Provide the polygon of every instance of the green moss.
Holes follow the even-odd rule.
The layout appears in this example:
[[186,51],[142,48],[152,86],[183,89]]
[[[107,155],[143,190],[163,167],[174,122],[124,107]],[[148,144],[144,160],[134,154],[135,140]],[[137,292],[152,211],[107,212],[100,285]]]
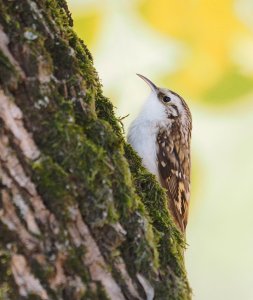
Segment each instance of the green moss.
[[64,79],[69,80],[70,78],[70,74],[75,73],[77,73],[78,67],[77,62],[73,57],[70,52],[69,46],[67,42],[61,39],[57,39],[53,40],[49,40],[46,45],[51,54],[52,59],[53,61],[54,71],[54,75],[59,79]]
[[100,93],[97,95],[96,104],[96,112],[99,118],[103,119],[104,120],[109,123],[112,127],[115,134],[116,133],[122,140],[122,129],[118,120],[115,116],[113,106],[109,99],[105,97]]
[[[12,246],[12,242],[17,238],[3,223],[0,223],[0,230],[1,234],[0,245],[0,299],[14,299],[12,300],[18,299],[18,290],[13,277],[11,267],[11,254],[10,249],[7,248]],[[2,206],[1,199],[0,197],[0,206]]]
[[88,288],[85,294],[82,298],[81,300],[110,300],[110,299],[106,293],[104,289],[100,283],[101,282],[96,282],[96,283],[89,285],[88,284]]
[[89,273],[81,262],[82,262],[82,259],[85,254],[84,249],[85,248],[81,246],[79,247],[74,247],[69,250],[67,259],[64,265],[65,273],[72,276],[79,275],[84,282],[88,282],[90,279]]
[[100,283],[98,283],[97,292],[97,299],[106,300],[110,300],[110,299],[106,293],[106,292],[103,287]]
[[1,68],[0,84],[6,83],[4,84],[7,85],[12,85],[16,80],[17,76],[16,71],[12,64],[11,64],[6,56],[0,51],[0,70]]
[[[29,261],[32,271],[32,273],[36,276],[34,277],[40,278],[41,283],[45,286],[47,286],[47,290],[49,288],[48,285],[48,279],[53,276],[55,271],[53,265],[49,264],[50,263],[43,265],[45,266],[40,265],[36,259],[32,258],[31,257],[30,263]],[[51,292],[52,294],[52,291]]]
[[0,257],[2,258],[0,259],[1,265],[0,282],[3,283],[5,279],[5,276],[11,276],[10,263],[11,256],[10,253],[7,252],[7,250],[3,250],[1,247]]
[[56,0],[58,1],[52,0],[46,0],[45,2],[45,6],[50,14],[52,20],[54,20],[57,25],[58,29],[59,28],[65,27],[68,28],[68,26],[73,26],[73,20],[72,20],[70,12],[69,12],[67,4],[65,0]]
[[69,190],[71,189],[71,187],[68,180],[69,178],[68,174],[65,173],[62,168],[47,157],[33,164],[34,176],[34,180],[40,182],[40,185],[38,187],[39,194],[43,194],[46,200],[46,205],[50,210],[54,212],[56,216],[60,217],[67,221],[69,216],[68,207],[75,205],[74,197],[71,197]]
[[[50,298],[55,300],[58,299],[57,291],[56,291],[52,289],[51,288],[48,282],[53,275],[54,277],[55,271],[55,270],[51,262],[43,263],[43,265],[39,264],[37,260],[33,257],[32,256],[29,260],[29,264],[31,269],[31,273],[36,277],[34,278],[39,278],[40,282],[45,289],[46,289],[48,294]],[[32,294],[30,296],[29,294],[29,299],[35,297],[35,300],[37,296]]]
[[[144,275],[154,287],[157,299],[172,299],[179,300],[190,299],[190,291],[185,273],[183,255],[185,244],[183,237],[176,227],[168,210],[166,195],[153,176],[142,167],[140,159],[128,144],[124,142],[121,124],[115,116],[111,102],[103,96],[101,84],[96,71],[93,66],[92,56],[84,44],[73,31],[71,17],[64,0],[47,0],[40,3],[40,8],[44,10],[43,21],[34,18],[27,3],[13,1],[5,4],[0,0],[0,4],[6,13],[3,22],[4,29],[9,35],[11,44],[15,44],[17,53],[25,45],[27,52],[25,59],[17,57],[26,73],[35,77],[39,71],[38,56],[46,59],[48,73],[53,72],[50,81],[42,84],[37,80],[29,80],[17,90],[18,97],[13,96],[17,105],[22,108],[25,126],[32,135],[41,152],[40,159],[35,162],[26,162],[26,170],[30,174],[47,208],[54,213],[59,223],[60,231],[56,237],[57,241],[67,254],[67,259],[64,266],[65,272],[71,276],[78,274],[88,288],[82,299],[108,299],[100,283],[90,284],[89,272],[80,263],[85,249],[71,247],[70,237],[64,233],[66,224],[71,221],[70,208],[78,206],[82,215],[99,247],[118,284],[125,291],[124,281],[116,271],[115,264],[119,255],[123,258],[130,275],[135,282],[137,272]],[[40,266],[31,262],[33,272],[40,278],[49,291],[47,282],[52,270]],[[26,30],[36,30],[37,38],[30,42],[23,38]],[[8,68],[8,62],[4,56],[2,67],[0,58],[0,69],[6,70],[12,75],[15,71]],[[51,294],[52,298],[72,291],[58,291]],[[47,234],[42,234],[41,239],[43,243],[48,238]],[[45,23],[53,36],[48,36]],[[53,248],[49,250],[55,254],[58,250]],[[43,232],[48,230],[42,226]],[[119,230],[121,224],[123,230]]]

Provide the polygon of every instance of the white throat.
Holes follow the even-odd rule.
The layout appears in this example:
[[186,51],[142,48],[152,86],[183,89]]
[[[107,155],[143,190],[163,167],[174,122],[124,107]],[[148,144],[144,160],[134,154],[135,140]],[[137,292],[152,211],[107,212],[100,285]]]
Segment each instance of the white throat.
[[154,123],[159,123],[165,121],[166,121],[167,117],[164,106],[157,98],[157,97],[156,93],[152,91],[144,103],[138,116],[136,120],[143,121],[148,121]]
[[128,133],[127,140],[137,152],[142,159],[144,166],[159,179],[159,176],[157,162],[157,143],[156,141],[159,128],[163,126],[169,125],[169,121],[166,114],[164,105],[157,99],[157,95],[153,92],[152,92],[147,99],[144,104],[139,114],[135,120],[131,123]]

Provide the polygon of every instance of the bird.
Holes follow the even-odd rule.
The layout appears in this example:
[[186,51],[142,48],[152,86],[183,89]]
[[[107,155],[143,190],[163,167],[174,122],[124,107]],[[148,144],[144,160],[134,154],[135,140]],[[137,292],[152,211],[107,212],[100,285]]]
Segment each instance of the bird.
[[157,87],[151,80],[140,74],[136,74],[148,84],[151,89],[150,94],[144,103],[137,117],[131,123],[128,131],[127,138],[128,142],[138,154],[141,157],[143,166],[150,172],[155,175],[159,183],[166,191],[168,202],[168,207],[179,229],[185,234],[188,218],[190,195],[190,181],[191,155],[190,151],[192,124],[192,118],[190,110],[185,100],[178,94],[170,89]]

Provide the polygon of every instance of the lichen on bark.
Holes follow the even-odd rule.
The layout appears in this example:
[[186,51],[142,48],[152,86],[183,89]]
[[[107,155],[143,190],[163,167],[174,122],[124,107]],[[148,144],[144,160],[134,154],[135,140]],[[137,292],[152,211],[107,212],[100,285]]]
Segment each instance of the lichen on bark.
[[0,275],[0,299],[118,299],[191,299],[191,293],[185,271],[183,255],[185,245],[184,238],[174,224],[167,207],[165,194],[153,176],[142,167],[140,159],[124,139],[119,120],[115,116],[111,102],[105,97],[90,53],[84,44],[73,31],[71,15],[64,0],[16,0],[10,1],[0,0],[0,172],[0,230]]

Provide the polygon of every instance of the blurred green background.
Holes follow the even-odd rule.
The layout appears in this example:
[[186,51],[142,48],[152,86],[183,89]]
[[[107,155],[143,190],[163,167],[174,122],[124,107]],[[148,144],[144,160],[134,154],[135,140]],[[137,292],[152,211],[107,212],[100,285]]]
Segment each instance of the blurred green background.
[[189,224],[187,229],[188,247],[186,254],[186,263],[195,300],[239,300],[253,300],[253,193],[251,189],[253,185],[253,16],[253,0],[213,0],[174,0],[68,0],[74,21],[75,30],[88,46],[93,55],[95,64],[103,84],[105,95],[109,97],[117,108],[116,113],[120,117],[130,114],[124,121],[126,129],[131,121],[136,115],[149,92],[148,88],[134,73],[140,73],[151,79],[160,86],[167,87],[178,92],[187,100],[193,114],[192,165],[192,194]]

